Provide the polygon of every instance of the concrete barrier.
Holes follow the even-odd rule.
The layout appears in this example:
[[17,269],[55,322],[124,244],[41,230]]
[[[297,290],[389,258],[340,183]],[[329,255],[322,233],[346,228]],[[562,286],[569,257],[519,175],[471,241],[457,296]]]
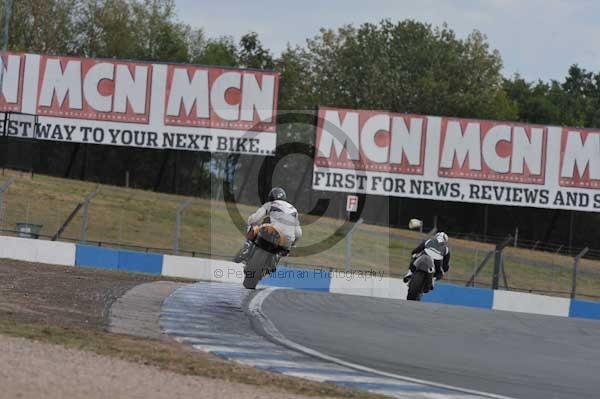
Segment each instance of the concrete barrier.
[[398,299],[405,300],[408,292],[408,286],[401,279],[384,277],[381,280],[375,279],[373,285],[373,293],[375,297],[380,297],[394,299]]
[[595,319],[600,320],[600,303],[596,302],[577,300],[574,299],[570,301],[569,317],[586,318],[591,319]]
[[129,251],[124,251],[120,250],[118,253],[118,270],[131,272],[135,272],[160,275],[162,273],[163,261],[163,254]]
[[372,279],[360,279],[348,278],[342,275],[334,274],[332,278],[331,277],[330,289],[329,291],[333,293],[337,293],[349,295],[368,296],[373,296],[374,292],[373,287],[374,287]]
[[565,298],[553,297],[526,293],[495,290],[493,300],[493,309],[498,310],[527,313],[559,316],[568,317],[570,309],[570,298]]
[[400,279],[385,277],[374,276],[365,278],[355,276],[352,278],[347,277],[342,274],[334,274],[331,280],[330,292],[350,295],[367,296],[383,298],[402,299],[406,299],[407,291],[407,285]]
[[177,256],[165,255],[163,261],[162,275],[173,277],[187,278],[197,280],[237,283],[242,283],[243,279],[243,265],[232,262],[208,259]]
[[[0,236],[0,258],[14,259],[22,261],[71,266],[98,268],[157,274],[173,277],[241,284],[243,280],[243,265],[227,261],[156,254],[41,240]],[[422,301],[509,311],[568,317],[576,317],[600,320],[600,303],[516,292],[463,287],[444,283],[437,283],[434,291],[425,295]],[[342,272],[332,272],[316,269],[299,269],[281,265],[274,276],[270,276],[262,280],[260,284],[275,286],[346,294],[398,299],[406,299],[407,287],[400,279],[376,276],[349,275]]]
[[0,236],[0,257],[2,258],[41,263],[68,266],[75,266],[76,248],[75,244],[14,237]]
[[153,274],[161,275],[163,263],[163,254],[148,253],[132,251],[118,250],[110,248],[106,248],[82,245],[77,245],[76,258],[75,263],[78,267],[91,268],[96,268]]
[[488,289],[474,288],[466,287],[443,283],[436,283],[433,291],[423,296],[423,301],[426,302],[482,308],[492,308],[493,298],[494,295],[492,290]]
[[76,264],[78,267],[91,268],[97,268],[113,270],[118,270],[119,260],[119,252],[113,249],[100,247],[81,245],[77,245],[76,254]]
[[326,292],[330,291],[331,275],[329,272],[317,269],[305,269],[293,268],[279,265],[276,272],[262,279],[259,285],[291,288],[315,291],[322,291]]

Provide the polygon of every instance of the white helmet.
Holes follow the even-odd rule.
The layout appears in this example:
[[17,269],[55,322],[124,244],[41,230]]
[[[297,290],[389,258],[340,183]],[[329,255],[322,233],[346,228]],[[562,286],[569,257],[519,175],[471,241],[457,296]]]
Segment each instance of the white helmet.
[[424,252],[434,260],[443,260],[444,256],[447,249],[446,245],[440,241],[436,239],[434,240],[427,240],[425,244]]
[[444,232],[440,232],[435,235],[435,239],[439,242],[445,245],[449,244],[448,243],[448,235]]

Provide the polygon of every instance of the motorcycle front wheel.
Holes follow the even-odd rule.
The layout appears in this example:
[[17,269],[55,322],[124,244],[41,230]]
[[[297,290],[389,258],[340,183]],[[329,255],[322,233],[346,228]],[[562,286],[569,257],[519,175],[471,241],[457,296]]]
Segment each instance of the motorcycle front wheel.
[[408,286],[408,291],[407,300],[420,301],[422,294],[424,290],[424,286],[426,279],[426,273],[418,269],[412,276]]

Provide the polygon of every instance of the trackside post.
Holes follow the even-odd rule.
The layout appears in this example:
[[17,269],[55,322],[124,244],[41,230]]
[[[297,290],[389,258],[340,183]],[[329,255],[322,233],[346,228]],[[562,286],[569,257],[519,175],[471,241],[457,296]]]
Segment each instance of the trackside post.
[[579,262],[582,257],[589,251],[589,247],[585,247],[574,259],[573,273],[572,280],[571,298],[574,299],[576,295],[576,290],[577,278]]

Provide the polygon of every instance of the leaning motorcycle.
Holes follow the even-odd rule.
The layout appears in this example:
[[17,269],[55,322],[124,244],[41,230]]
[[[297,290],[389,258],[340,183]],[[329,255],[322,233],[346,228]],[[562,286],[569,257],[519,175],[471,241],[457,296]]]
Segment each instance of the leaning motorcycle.
[[423,295],[434,289],[434,276],[436,270],[434,261],[443,259],[443,254],[445,253],[446,249],[444,245],[435,240],[427,240],[424,251],[414,257],[412,264],[415,267],[413,273],[408,283],[408,289],[407,300],[420,301]]
[[244,277],[243,286],[248,289],[255,289],[262,278],[275,271],[278,263],[282,256],[287,256],[290,252],[283,246],[285,239],[272,224],[267,223],[255,228],[256,229],[254,243],[250,250],[244,270]]

